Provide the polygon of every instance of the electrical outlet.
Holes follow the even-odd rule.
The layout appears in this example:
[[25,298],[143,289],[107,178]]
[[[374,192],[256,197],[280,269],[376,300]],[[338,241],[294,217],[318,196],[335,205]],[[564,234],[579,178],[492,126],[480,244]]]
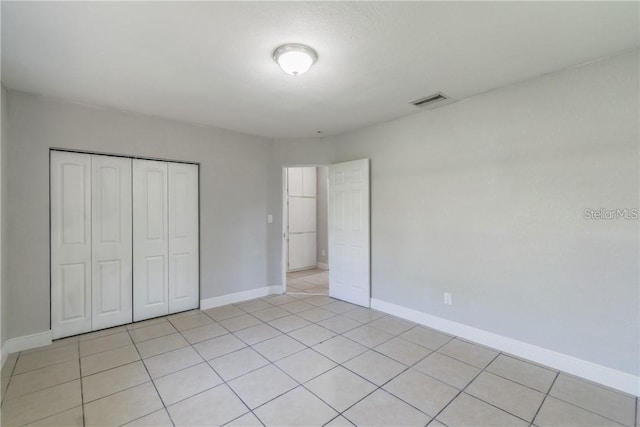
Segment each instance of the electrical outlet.
[[322,257],[326,256],[326,250],[323,249],[321,252],[321,256],[324,256]]
[[444,295],[444,301],[443,301],[445,305],[452,305],[452,294],[448,292],[445,292]]

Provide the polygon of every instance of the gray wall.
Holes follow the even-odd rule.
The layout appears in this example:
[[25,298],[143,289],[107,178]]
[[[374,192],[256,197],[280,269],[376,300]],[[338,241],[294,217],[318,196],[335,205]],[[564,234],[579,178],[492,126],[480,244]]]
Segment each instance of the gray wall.
[[[582,218],[585,208],[639,208],[639,124],[638,51],[507,87],[437,109],[341,136],[336,141],[336,161],[371,157],[372,297],[530,343],[636,375],[639,375],[640,320],[638,220],[593,221]],[[444,291],[453,293],[453,306],[442,305]]]
[[7,208],[9,227],[7,261],[9,290],[7,294],[8,337],[12,338],[48,330],[50,322],[49,291],[49,147],[55,147],[177,160],[200,162],[201,278],[201,298],[208,298],[269,285],[268,277],[267,174],[268,160],[272,151],[272,142],[266,139],[134,114],[91,108],[9,91],[9,144],[7,152],[9,177]]
[[7,177],[8,169],[7,156],[6,156],[8,141],[8,94],[3,85],[1,88],[1,125],[0,154],[0,260],[0,347],[4,347],[4,343],[8,337],[7,324],[8,326],[8,303],[7,299],[8,281],[7,274],[8,270],[7,265],[7,246],[6,242],[7,230],[7,191],[8,181]]
[[[328,208],[327,204],[328,192],[328,166],[321,166],[317,168],[317,223],[317,262],[320,263],[328,264]],[[324,256],[321,252],[324,251]]]

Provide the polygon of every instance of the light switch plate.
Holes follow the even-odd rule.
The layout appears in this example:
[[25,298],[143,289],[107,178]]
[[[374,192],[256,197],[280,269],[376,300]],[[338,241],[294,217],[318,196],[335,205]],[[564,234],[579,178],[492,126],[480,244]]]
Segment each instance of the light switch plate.
[[267,217],[267,221],[269,224],[273,223],[273,216],[272,214],[268,214]]

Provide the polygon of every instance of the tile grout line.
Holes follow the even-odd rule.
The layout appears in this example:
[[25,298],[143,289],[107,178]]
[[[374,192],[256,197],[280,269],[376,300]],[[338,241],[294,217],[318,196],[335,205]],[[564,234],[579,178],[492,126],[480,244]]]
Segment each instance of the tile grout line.
[[558,378],[560,374],[559,370],[555,376],[548,389],[543,398],[543,399],[536,412],[529,425],[533,425],[536,420],[536,419],[550,392]]

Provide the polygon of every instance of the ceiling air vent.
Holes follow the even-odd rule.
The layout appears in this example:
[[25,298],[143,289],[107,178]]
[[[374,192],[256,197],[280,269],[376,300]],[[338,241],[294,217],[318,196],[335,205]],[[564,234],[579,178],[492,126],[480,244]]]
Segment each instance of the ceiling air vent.
[[416,100],[411,102],[412,105],[420,107],[436,104],[449,99],[448,97],[443,94],[438,92],[429,96]]

